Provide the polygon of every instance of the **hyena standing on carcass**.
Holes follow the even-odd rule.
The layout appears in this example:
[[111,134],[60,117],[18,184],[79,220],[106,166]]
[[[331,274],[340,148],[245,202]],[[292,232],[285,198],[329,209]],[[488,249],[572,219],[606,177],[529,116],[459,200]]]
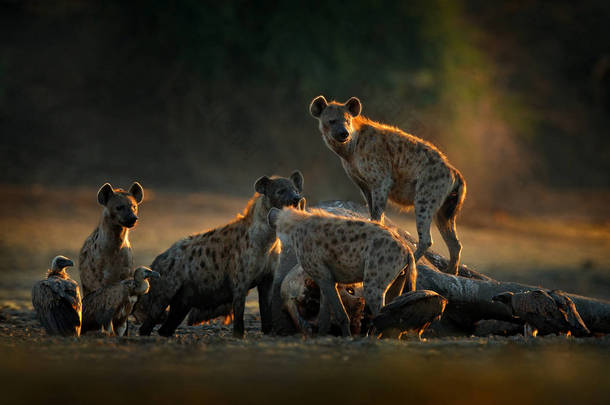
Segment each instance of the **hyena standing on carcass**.
[[100,223],[86,240],[80,252],[79,261],[80,283],[84,296],[103,287],[133,277],[133,259],[131,246],[129,240],[129,229],[135,226],[138,219],[138,205],[143,201],[143,187],[135,181],[127,192],[119,188],[113,189],[109,183],[105,183],[100,189],[97,196],[99,204],[104,206]]
[[191,308],[199,308],[203,314],[208,311],[216,316],[223,315],[216,310],[223,308],[234,313],[233,331],[235,336],[243,338],[245,301],[248,291],[257,286],[263,333],[271,330],[271,308],[270,295],[273,276],[278,263],[281,244],[267,221],[268,211],[274,207],[297,206],[301,198],[303,178],[298,170],[288,178],[264,176],[256,181],[254,195],[241,215],[227,225],[207,232],[190,236],[177,242],[154,260],[151,268],[161,274],[160,280],[151,280],[150,292],[139,301],[134,313],[138,319],[143,321],[140,331],[140,335],[149,335],[169,304],[169,315],[159,330],[161,336],[171,336],[188,313]]
[[450,262],[447,269],[448,273],[457,274],[461,245],[458,239],[455,221],[466,194],[466,183],[460,173],[435,146],[421,139],[395,128],[372,121],[360,115],[362,106],[359,100],[353,96],[344,104],[333,101],[328,103],[323,96],[317,96],[310,105],[310,114],[319,121],[319,127],[326,145],[339,156],[347,174],[361,190],[366,199],[372,220],[381,220],[388,199],[402,207],[414,207],[418,237],[417,248],[414,255],[416,262],[432,244],[430,227],[433,217],[450,253]]
[[282,210],[276,209],[270,210],[268,219],[283,244],[292,246],[305,273],[315,281],[321,291],[319,321],[319,334],[328,333],[330,326],[331,311],[344,336],[350,336],[350,321],[337,289],[337,283],[348,284],[363,282],[365,302],[374,317],[388,301],[402,293],[406,281],[406,291],[415,291],[417,272],[413,254],[400,235],[379,223],[332,215],[324,211],[313,209],[308,212],[288,207]]

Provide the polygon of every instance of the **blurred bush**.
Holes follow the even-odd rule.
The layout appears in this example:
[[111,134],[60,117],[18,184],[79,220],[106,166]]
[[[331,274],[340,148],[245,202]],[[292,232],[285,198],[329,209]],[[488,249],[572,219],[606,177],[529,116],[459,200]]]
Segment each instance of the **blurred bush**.
[[0,1],[0,81],[1,183],[24,183],[96,185],[108,180],[125,185],[137,178],[147,187],[250,193],[254,180],[262,174],[285,174],[297,167],[305,173],[307,193],[315,199],[359,198],[334,155],[326,149],[308,112],[309,101],[319,93],[342,101],[353,95],[361,98],[367,117],[395,125],[437,144],[468,179],[470,207],[506,208],[529,187],[608,189],[610,177],[610,142],[607,137],[610,107],[610,49],[605,30],[609,21],[610,2],[540,2],[427,1],[263,2],[137,1],[63,1]]

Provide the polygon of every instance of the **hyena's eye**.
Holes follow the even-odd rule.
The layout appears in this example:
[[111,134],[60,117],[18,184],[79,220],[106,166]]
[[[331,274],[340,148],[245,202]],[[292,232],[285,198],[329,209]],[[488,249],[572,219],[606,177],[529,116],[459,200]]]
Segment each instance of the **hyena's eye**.
[[349,287],[346,290],[348,294],[353,295],[355,294],[355,292],[353,288]]

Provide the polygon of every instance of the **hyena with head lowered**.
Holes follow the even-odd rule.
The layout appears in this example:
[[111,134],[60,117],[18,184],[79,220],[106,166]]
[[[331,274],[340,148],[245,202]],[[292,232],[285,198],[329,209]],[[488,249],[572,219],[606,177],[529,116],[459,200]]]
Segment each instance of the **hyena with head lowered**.
[[402,207],[414,207],[418,237],[415,258],[416,262],[432,244],[430,226],[433,218],[450,252],[450,263],[446,271],[456,275],[462,247],[458,239],[455,221],[466,194],[466,183],[459,171],[450,164],[445,156],[432,144],[398,129],[372,121],[360,115],[362,106],[358,98],[352,97],[345,103],[329,102],[322,96],[317,96],[310,105],[310,114],[319,121],[319,127],[326,145],[339,156],[346,173],[361,190],[368,204],[371,220],[381,220],[388,199]]
[[143,187],[135,181],[127,192],[119,188],[113,189],[109,183],[105,183],[100,189],[97,196],[99,204],[103,206],[102,218],[99,225],[87,239],[81,249],[79,257],[79,269],[82,289],[84,296],[101,288],[133,277],[133,259],[131,246],[129,240],[129,229],[136,225],[138,218],[138,205],[143,201]]
[[151,268],[161,274],[160,280],[151,280],[150,292],[139,301],[134,313],[138,319],[143,321],[140,331],[140,335],[149,335],[169,304],[169,315],[159,330],[161,336],[171,336],[192,307],[204,311],[214,310],[223,307],[234,312],[234,336],[243,337],[245,301],[248,291],[257,286],[263,333],[271,330],[271,308],[270,295],[274,272],[278,263],[281,244],[267,221],[268,211],[274,207],[297,206],[301,198],[303,178],[299,171],[295,171],[289,178],[263,176],[256,181],[254,195],[241,215],[227,225],[202,233],[190,236],[177,242],[154,260]]
[[417,271],[413,255],[410,249],[399,234],[377,222],[337,216],[333,215],[321,210],[311,209],[309,212],[288,207],[282,210],[271,209],[268,218],[270,226],[274,227],[279,238],[283,244],[292,246],[305,273],[314,280],[320,289],[319,333],[327,333],[330,327],[330,313],[332,313],[344,336],[350,335],[350,321],[337,289],[337,283],[348,284],[363,282],[364,300],[374,317],[386,302],[401,294],[405,285],[407,291],[415,290]]

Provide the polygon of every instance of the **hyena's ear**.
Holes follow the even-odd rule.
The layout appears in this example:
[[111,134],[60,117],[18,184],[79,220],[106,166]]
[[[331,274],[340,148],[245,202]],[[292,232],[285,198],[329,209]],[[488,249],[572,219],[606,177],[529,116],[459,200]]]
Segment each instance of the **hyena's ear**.
[[359,99],[355,97],[351,97],[346,103],[345,105],[350,114],[354,117],[356,117],[360,115],[362,108],[362,107],[361,103]]
[[268,223],[271,228],[274,229],[276,228],[278,218],[281,211],[277,208],[274,207],[269,210],[267,218],[268,222]]
[[303,197],[299,200],[298,206],[297,204],[297,209],[303,211],[305,211],[306,207],[306,199],[307,198]]
[[324,109],[328,106],[328,102],[326,100],[324,96],[320,95],[313,99],[313,100],[310,105],[309,109],[312,116],[316,118],[319,118]]
[[105,183],[99,190],[97,195],[98,201],[100,205],[105,206],[113,195],[114,195],[114,192],[112,187],[109,183]]
[[141,203],[143,199],[143,189],[141,185],[137,182],[134,182],[131,187],[130,186],[129,192],[135,199],[137,204]]
[[269,177],[265,176],[263,176],[256,181],[254,187],[256,192],[260,194],[265,194],[267,189],[267,187],[270,182],[270,181]]
[[295,170],[290,176],[290,179],[293,183],[299,192],[299,193],[302,192],[303,188],[304,179],[302,174],[299,170]]

